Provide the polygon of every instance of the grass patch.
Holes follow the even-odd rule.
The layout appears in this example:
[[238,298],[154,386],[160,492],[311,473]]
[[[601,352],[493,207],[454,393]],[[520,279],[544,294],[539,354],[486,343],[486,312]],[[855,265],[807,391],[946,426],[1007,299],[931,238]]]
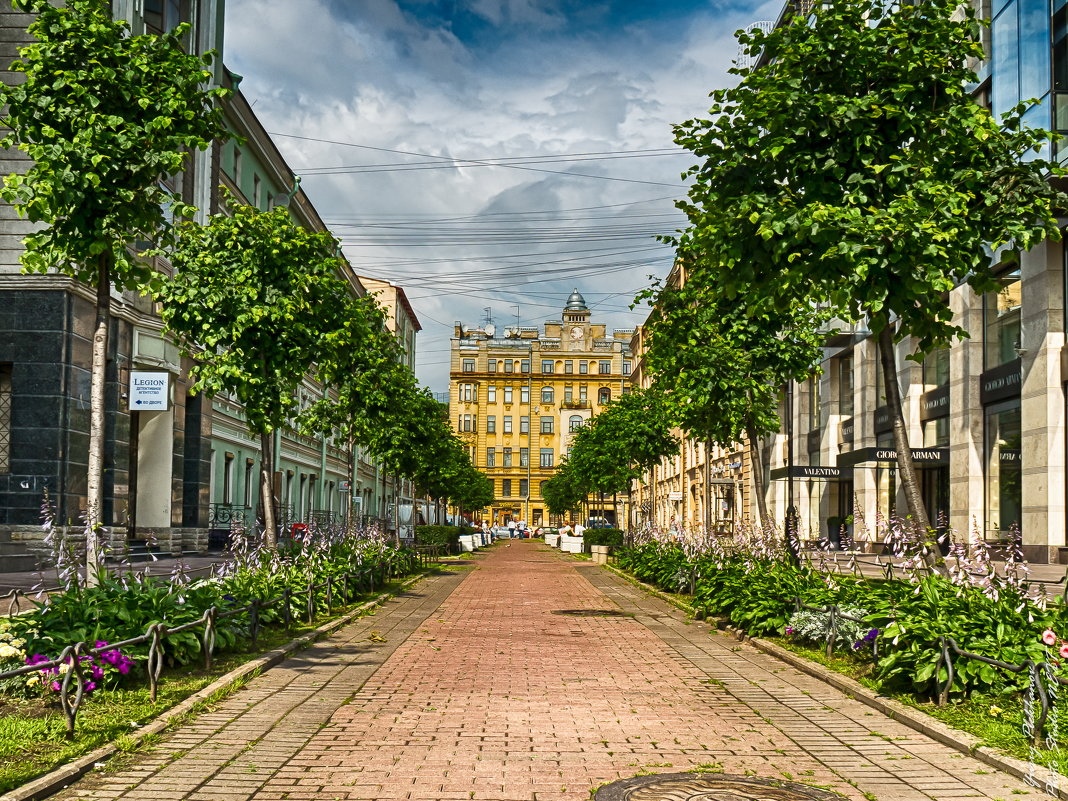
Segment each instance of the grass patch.
[[[206,671],[199,665],[165,669],[159,684],[156,703],[151,701],[147,684],[95,692],[84,701],[77,716],[74,738],[67,739],[65,719],[57,703],[51,698],[19,699],[0,695],[0,794],[12,790],[111,742],[122,752],[136,751],[139,746],[135,742],[137,730],[231,671],[349,612],[368,599],[364,599],[348,607],[336,607],[330,615],[318,618],[314,624],[300,623],[290,629],[274,628],[262,630],[255,649],[247,642],[239,651],[217,653],[211,669]],[[223,699],[246,683],[238,681],[218,692],[182,720]],[[383,593],[396,594],[402,589],[403,580],[391,580],[376,590],[376,595]]]

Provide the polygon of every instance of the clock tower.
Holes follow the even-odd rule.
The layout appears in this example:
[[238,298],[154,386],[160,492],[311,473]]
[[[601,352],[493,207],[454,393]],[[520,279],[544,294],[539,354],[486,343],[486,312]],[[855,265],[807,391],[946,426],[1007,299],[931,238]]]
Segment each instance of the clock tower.
[[590,313],[582,294],[581,296],[576,287],[568,298],[562,314],[562,320],[564,324],[563,337],[571,343],[569,350],[583,349],[587,335]]

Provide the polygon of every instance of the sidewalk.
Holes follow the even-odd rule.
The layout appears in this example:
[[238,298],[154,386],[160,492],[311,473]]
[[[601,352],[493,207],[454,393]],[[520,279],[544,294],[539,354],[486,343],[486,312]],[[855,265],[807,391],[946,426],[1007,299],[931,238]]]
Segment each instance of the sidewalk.
[[[129,756],[119,768],[96,771],[54,796],[63,801],[122,799],[130,801],[287,801],[389,799],[420,801],[585,801],[601,785],[650,773],[672,774],[697,768],[826,788],[854,801],[1046,798],[1026,784],[907,727],[754,647],[686,618],[681,612],[600,566],[558,553],[535,540],[502,542],[474,557],[472,569],[443,571],[251,681],[245,688],[164,736],[153,748]],[[823,797],[777,793],[775,799]],[[714,799],[748,796],[687,795]]]

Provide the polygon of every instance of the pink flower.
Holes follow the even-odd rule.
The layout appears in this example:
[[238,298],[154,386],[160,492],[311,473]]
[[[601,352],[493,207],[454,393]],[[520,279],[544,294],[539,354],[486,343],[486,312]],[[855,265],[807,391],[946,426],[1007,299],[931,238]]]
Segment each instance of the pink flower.
[[1059,650],[1059,654],[1062,659],[1068,659],[1068,642],[1062,642]]
[[1052,646],[1056,643],[1057,637],[1053,630],[1047,628],[1043,633],[1041,637],[1043,643],[1048,646]]

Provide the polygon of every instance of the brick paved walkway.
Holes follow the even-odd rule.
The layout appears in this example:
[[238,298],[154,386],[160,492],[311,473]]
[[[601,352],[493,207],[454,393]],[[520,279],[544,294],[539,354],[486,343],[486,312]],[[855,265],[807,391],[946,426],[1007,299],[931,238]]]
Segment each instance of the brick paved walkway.
[[[474,569],[431,577],[380,609],[253,680],[247,688],[167,736],[154,750],[132,757],[124,768],[91,774],[57,796],[61,799],[122,799],[130,801],[283,801],[371,799],[534,801],[589,799],[592,788],[643,773],[674,773],[702,766],[734,774],[786,779],[828,788],[856,801],[1044,798],[1023,783],[930,740],[771,657],[699,623],[598,566],[560,554],[535,541],[513,541],[476,556]],[[559,614],[572,609],[600,614]]]

